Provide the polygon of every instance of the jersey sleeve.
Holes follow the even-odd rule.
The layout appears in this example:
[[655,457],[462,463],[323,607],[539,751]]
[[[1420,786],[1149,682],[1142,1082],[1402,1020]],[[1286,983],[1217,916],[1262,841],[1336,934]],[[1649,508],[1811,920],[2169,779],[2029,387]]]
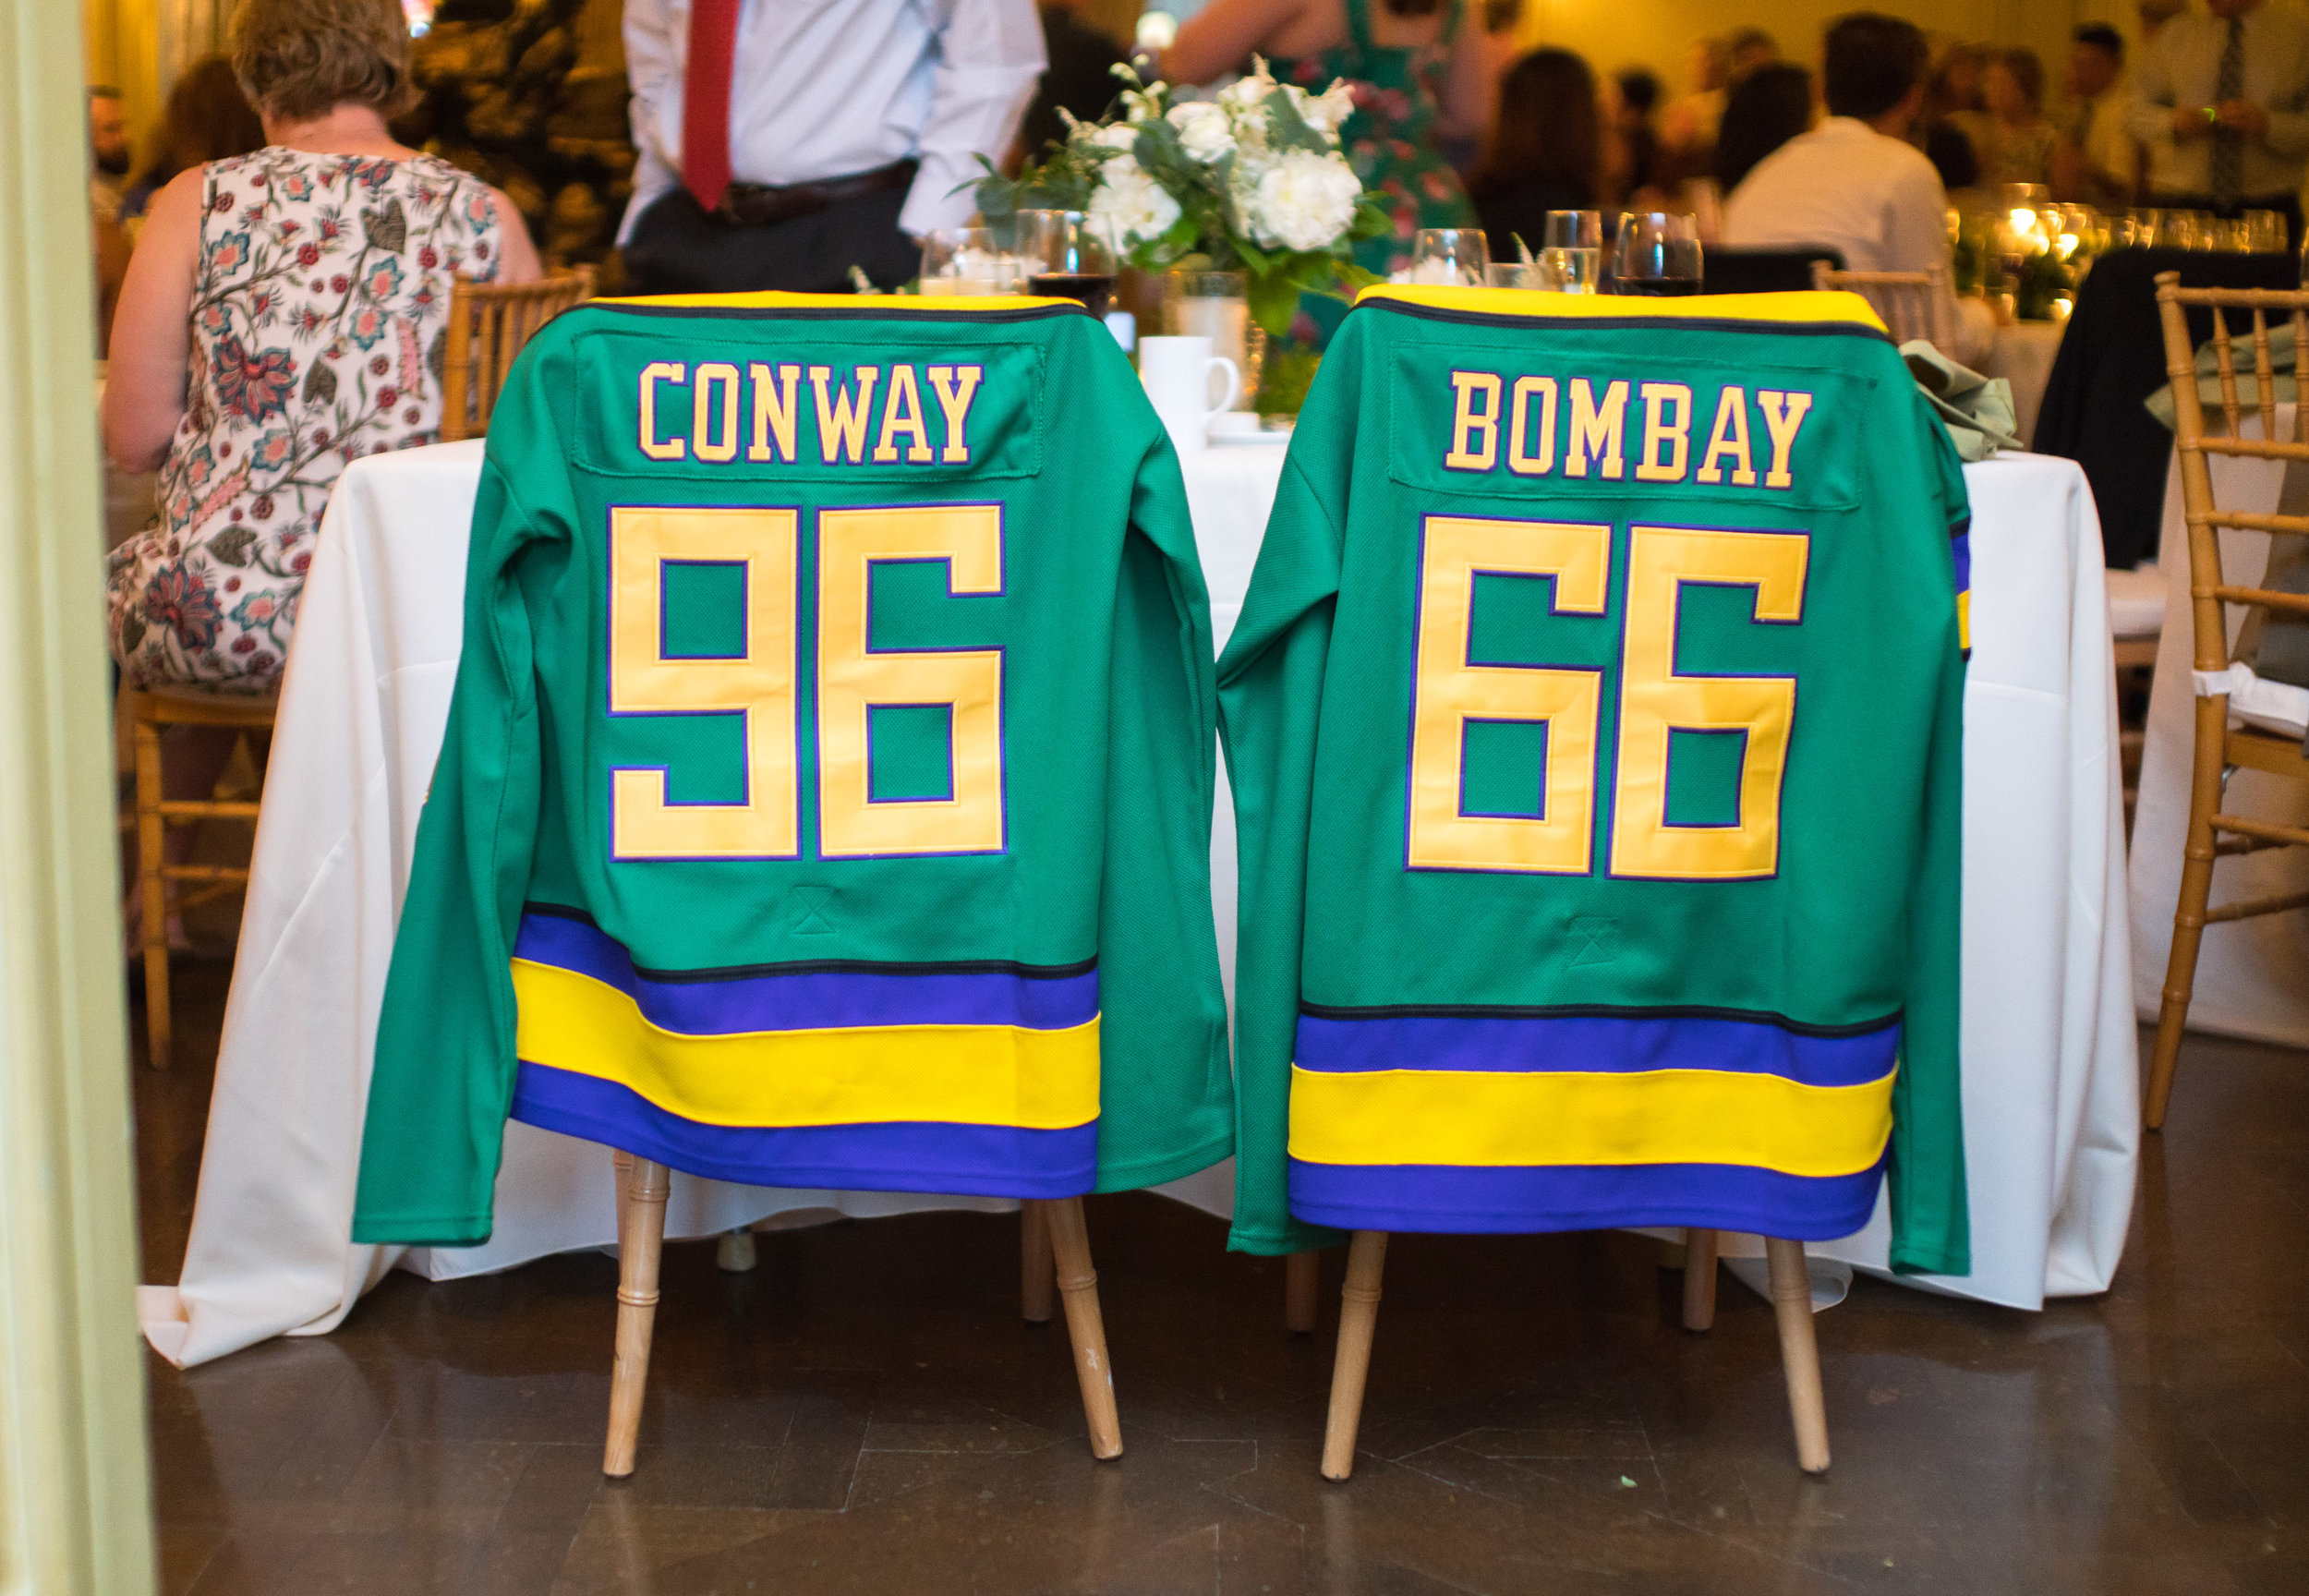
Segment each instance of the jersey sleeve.
[[[1908,897],[1910,973],[1905,999],[1902,1065],[1894,1085],[1894,1135],[1889,1179],[1893,1234],[1890,1263],[1896,1273],[1969,1274],[1969,1230],[1959,1059],[1964,660],[1961,647],[1948,647],[1945,632],[1936,632],[1942,658],[1926,771],[1922,840]],[[1928,441],[1939,479],[1935,500],[1952,541],[1958,642],[1966,643],[1969,501],[1961,465],[1939,423],[1928,417],[1918,430]]]
[[516,565],[539,539],[568,538],[568,522],[524,503],[550,497],[564,454],[543,392],[545,360],[533,357],[518,366],[494,413],[468,556],[464,644],[444,740],[425,805],[379,1021],[353,1226],[356,1242],[473,1246],[491,1236],[493,1191],[515,1070],[515,1005],[510,973],[511,946],[529,874],[538,813],[542,758],[530,618]]
[[1237,629],[1218,667],[1223,737],[1234,796],[1239,849],[1239,929],[1236,987],[1238,1142],[1235,1218],[1228,1246],[1250,1253],[1280,1254],[1336,1242],[1338,1231],[1300,1223],[1288,1210],[1287,1154],[1291,1069],[1300,1006],[1310,831],[1319,713],[1342,564],[1343,516],[1312,479],[1295,439]]
[[1149,413],[1152,440],[1137,473],[1115,598],[1107,744],[1106,846],[1100,904],[1100,1110],[1098,1191],[1130,1190],[1194,1173],[1231,1152],[1235,1132],[1225,1004],[1212,914],[1210,844],[1216,752],[1215,671],[1207,598],[1176,455]]

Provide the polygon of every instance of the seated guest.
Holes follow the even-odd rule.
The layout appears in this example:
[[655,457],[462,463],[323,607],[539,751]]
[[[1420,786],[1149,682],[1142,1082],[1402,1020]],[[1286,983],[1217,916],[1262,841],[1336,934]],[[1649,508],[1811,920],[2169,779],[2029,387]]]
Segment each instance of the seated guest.
[[112,554],[109,616],[115,654],[130,681],[260,693],[273,687],[284,660],[304,574],[332,485],[349,459],[436,441],[442,409],[435,363],[454,275],[518,283],[538,275],[538,259],[517,213],[502,195],[444,162],[396,144],[385,126],[408,97],[408,32],[394,0],[243,0],[233,19],[232,70],[264,120],[265,149],[185,170],[154,196],[115,321],[103,418],[108,453],[124,471],[161,470],[162,522]]
[[2049,185],[2058,134],[2043,112],[2044,75],[2042,66],[2033,50],[2016,48],[2000,52],[1989,60],[1983,80],[1983,93],[1991,115],[1981,156],[1980,181],[1992,185]]
[[206,163],[254,151],[266,143],[262,123],[243,94],[229,61],[219,54],[199,58],[178,78],[167,99],[156,155],[127,190],[117,212],[122,222],[143,217],[152,196],[179,173]]
[[1627,187],[1632,190],[1651,184],[1658,164],[1660,139],[1656,118],[1662,87],[1659,78],[1648,68],[1631,66],[1615,75],[1618,108],[1614,120],[1626,157]]
[[1712,173],[1722,193],[1729,195],[1761,160],[1810,127],[1813,109],[1812,79],[1807,68],[1777,62],[1754,70],[1730,91],[1713,159]]
[[1489,151],[1470,178],[1469,192],[1495,260],[1516,260],[1514,239],[1519,237],[1535,254],[1541,247],[1548,211],[1600,209],[1606,196],[1605,125],[1594,75],[1582,58],[1564,49],[1543,48],[1526,54],[1502,81],[1499,118]]
[[[1725,201],[1722,240],[1734,246],[1834,248],[1855,272],[1919,271],[1950,265],[1945,194],[1931,163],[1905,139],[1923,101],[1926,44],[1920,30],[1903,18],[1856,12],[1831,22],[1825,40],[1823,86],[1828,115],[1818,127],[1795,137],[1759,163]],[[1984,356],[1992,329],[1978,316],[1961,316],[1952,293],[1941,320],[1955,330],[1953,357],[1968,362]]]
[[1979,162],[1976,137],[1985,137],[1987,113],[1983,107],[1980,86],[1985,54],[1979,47],[1957,41],[1947,43],[1928,81],[1923,105],[1918,116],[1916,139],[1940,176],[1944,189],[1952,192],[1973,187],[1979,180]]

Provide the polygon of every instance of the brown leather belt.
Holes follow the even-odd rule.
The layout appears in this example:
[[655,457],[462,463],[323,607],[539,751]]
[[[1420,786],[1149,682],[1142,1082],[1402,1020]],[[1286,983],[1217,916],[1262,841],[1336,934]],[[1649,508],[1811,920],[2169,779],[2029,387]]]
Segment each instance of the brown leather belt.
[[855,175],[782,187],[772,187],[732,182],[728,186],[715,212],[722,221],[740,226],[756,226],[792,220],[826,210],[835,204],[865,196],[910,187],[916,174],[919,162],[910,159]]

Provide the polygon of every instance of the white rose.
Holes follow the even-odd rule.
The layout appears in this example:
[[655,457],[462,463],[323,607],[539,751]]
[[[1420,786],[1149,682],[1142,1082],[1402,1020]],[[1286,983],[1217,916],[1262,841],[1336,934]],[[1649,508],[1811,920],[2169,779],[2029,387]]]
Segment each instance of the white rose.
[[1255,196],[1255,229],[1261,243],[1269,247],[1283,246],[1299,252],[1330,248],[1351,224],[1361,185],[1342,157],[1300,151],[1285,155],[1259,179]]
[[1127,154],[1105,163],[1089,203],[1089,214],[1103,224],[1113,236],[1128,241],[1151,242],[1160,237],[1182,214],[1179,202]]
[[1345,79],[1336,79],[1322,95],[1311,95],[1295,88],[1292,91],[1295,104],[1302,119],[1312,127],[1336,140],[1339,128],[1355,109],[1353,94]]
[[1191,102],[1172,107],[1167,118],[1179,134],[1183,147],[1190,157],[1206,165],[1215,163],[1235,149],[1237,141],[1224,108],[1206,102]]

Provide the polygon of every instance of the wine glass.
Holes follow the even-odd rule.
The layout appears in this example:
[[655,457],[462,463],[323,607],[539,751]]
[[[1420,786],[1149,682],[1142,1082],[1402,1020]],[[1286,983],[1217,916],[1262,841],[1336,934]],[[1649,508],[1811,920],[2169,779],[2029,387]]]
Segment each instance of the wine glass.
[[1019,259],[999,249],[993,229],[981,226],[935,230],[925,236],[919,289],[924,296],[990,296],[1013,292],[1021,274]]
[[1484,283],[1490,258],[1486,235],[1479,229],[1431,228],[1418,232],[1408,282],[1419,285],[1480,285]]
[[1070,298],[1083,305],[1094,316],[1103,319],[1107,311],[1118,270],[1116,248],[1105,224],[1082,211],[1019,212],[1018,216],[1018,249],[1026,261],[1029,292],[1034,296]]
[[2289,235],[2283,212],[2268,210],[2250,210],[2243,213],[2243,222],[2245,232],[2244,248],[2253,253],[2283,253],[2287,251]]
[[1702,251],[1694,216],[1684,214],[1627,212],[1620,216],[1614,255],[1614,291],[1622,296],[1676,296],[1699,295],[1702,285]]
[[1578,295],[1596,294],[1601,272],[1602,241],[1602,215],[1596,211],[1551,211],[1545,216],[1541,259],[1545,286],[1555,291]]

